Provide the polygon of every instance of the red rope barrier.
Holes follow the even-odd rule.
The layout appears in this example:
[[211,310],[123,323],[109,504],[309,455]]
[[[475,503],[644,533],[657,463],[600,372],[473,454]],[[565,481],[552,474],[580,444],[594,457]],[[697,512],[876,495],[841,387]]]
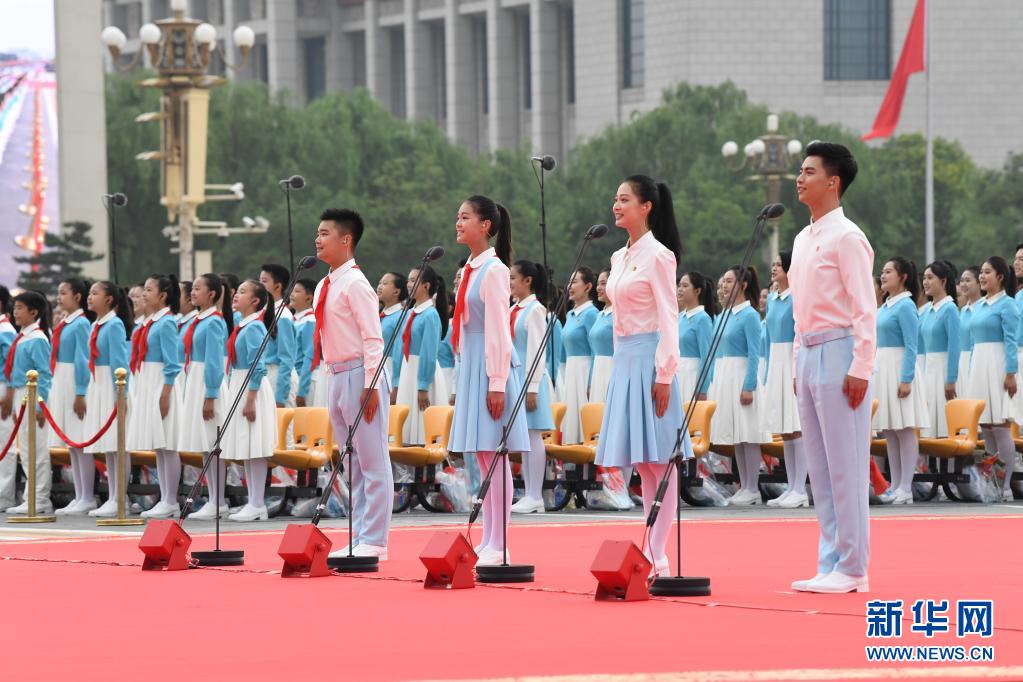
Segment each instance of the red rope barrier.
[[105,424],[93,438],[87,441],[80,443],[72,441],[60,428],[56,423],[45,402],[40,401],[39,405],[48,422],[61,440],[71,448],[81,449],[92,445],[102,438],[115,421],[117,414],[117,410],[116,405]]
[[11,435],[3,450],[0,454],[0,462],[7,455],[15,440],[25,413],[26,406],[23,402],[16,418]]

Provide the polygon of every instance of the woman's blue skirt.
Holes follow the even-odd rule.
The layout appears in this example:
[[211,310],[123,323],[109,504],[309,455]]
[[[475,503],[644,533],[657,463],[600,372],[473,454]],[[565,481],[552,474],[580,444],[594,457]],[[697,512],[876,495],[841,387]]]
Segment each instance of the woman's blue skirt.
[[[661,418],[656,417],[652,391],[656,376],[655,355],[659,339],[658,331],[616,338],[612,373],[606,396],[604,414],[596,457],[596,465],[624,467],[642,463],[667,463],[673,455],[678,433],[684,421],[683,405],[677,379],[672,378],[668,408]],[[693,456],[689,434],[685,433],[682,448],[687,458]]]
[[[453,421],[448,447],[451,452],[470,453],[495,451],[500,443],[504,425],[509,423],[511,412],[522,386],[517,369],[518,362],[516,353],[512,348],[512,361],[506,385],[504,412],[500,421],[493,420],[487,408],[487,397],[489,390],[489,378],[486,371],[485,338],[483,332],[471,332],[463,330],[461,359],[459,369]],[[526,452],[530,450],[528,430],[524,404],[510,428],[507,446],[508,452]]]
[[[527,425],[529,430],[550,431],[554,429],[554,424],[551,406],[551,397],[549,391],[549,382],[545,372],[540,378],[537,394],[536,409],[532,411],[527,410],[525,403],[521,409],[526,417]],[[529,368],[526,364],[521,362],[512,370],[518,377],[520,387],[525,385],[526,374]],[[515,396],[512,396],[513,401]]]

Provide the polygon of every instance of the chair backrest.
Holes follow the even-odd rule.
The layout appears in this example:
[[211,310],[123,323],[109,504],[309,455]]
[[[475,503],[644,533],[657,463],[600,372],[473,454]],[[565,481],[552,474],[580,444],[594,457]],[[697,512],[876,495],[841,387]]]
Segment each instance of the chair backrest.
[[978,439],[979,419],[985,407],[985,400],[954,399],[946,402],[945,409],[949,435],[965,435],[968,440],[976,443]]
[[283,450],[287,448],[287,430],[294,417],[294,408],[276,408],[278,440],[276,447]]
[[555,444],[557,432],[559,431],[565,415],[567,411],[567,405],[563,403],[555,402],[551,404],[551,410],[555,429],[541,432],[541,436],[544,444]]
[[716,401],[696,401],[688,428],[695,456],[701,456],[709,452],[710,442],[710,432],[712,417],[716,409]]
[[424,411],[424,432],[426,445],[439,445],[446,448],[452,425],[454,410],[453,406],[431,405]]
[[296,445],[301,444],[310,449],[320,446],[327,441],[330,422],[327,409],[323,407],[304,407],[294,408],[293,425],[293,435]]
[[389,412],[389,424],[388,429],[389,445],[397,447],[404,447],[403,430],[410,411],[410,407],[406,405],[397,405],[390,405]]
[[599,438],[604,414],[604,402],[585,403],[580,410],[584,445],[595,446]]

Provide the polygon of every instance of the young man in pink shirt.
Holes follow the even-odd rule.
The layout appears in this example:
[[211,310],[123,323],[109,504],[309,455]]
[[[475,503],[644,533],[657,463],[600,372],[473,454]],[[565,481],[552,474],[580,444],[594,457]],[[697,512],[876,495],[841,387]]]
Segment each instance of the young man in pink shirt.
[[836,143],[816,142],[809,145],[796,182],[798,199],[810,209],[812,222],[795,237],[789,276],[795,326],[795,389],[815,507],[820,526],[818,572],[812,579],[794,581],[794,590],[827,593],[866,592],[868,588],[869,530],[868,490],[871,403],[870,384],[876,345],[876,302],[872,277],[873,251],[863,232],[844,216],[840,198],[856,177],[857,163],[847,148]]
[[[387,443],[389,388],[385,372],[371,393],[369,387],[381,362],[384,348],[376,293],[355,261],[355,250],[365,228],[359,213],[346,209],[327,209],[322,213],[315,244],[317,258],[328,265],[332,271],[316,287],[313,303],[315,314],[314,349],[321,352],[328,379],[328,408],[336,441],[343,443],[363,401],[367,400],[362,422],[355,434],[351,461],[352,473],[353,555],[374,556],[386,561],[388,532],[393,500],[393,482]],[[348,556],[347,545],[330,556]]]

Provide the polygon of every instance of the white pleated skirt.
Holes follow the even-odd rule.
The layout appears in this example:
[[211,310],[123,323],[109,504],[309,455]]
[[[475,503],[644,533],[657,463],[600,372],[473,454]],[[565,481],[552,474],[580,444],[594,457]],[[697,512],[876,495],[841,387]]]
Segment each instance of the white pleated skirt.
[[327,400],[328,378],[325,366],[322,362],[319,366],[312,370],[311,377],[309,394],[307,396],[307,406],[316,407],[327,407]]
[[242,369],[232,369],[227,384],[227,395],[233,398],[239,391],[244,393],[236,412],[226,429],[223,440],[223,449],[224,458],[237,461],[272,457],[277,437],[276,403],[273,390],[267,376],[262,379],[256,394],[255,409],[255,420],[250,422],[244,415],[243,411],[248,399],[248,385],[244,382],[246,371]]
[[222,384],[214,401],[214,418],[208,421],[204,420],[202,415],[206,392],[204,377],[204,362],[192,361],[188,365],[184,394],[182,398],[178,429],[177,450],[184,452],[209,452],[216,440],[217,428],[223,421],[226,412],[224,384]]
[[[403,440],[406,445],[423,445],[425,441],[425,434],[423,412],[419,409],[418,390],[418,373],[420,362],[420,356],[410,354],[408,358],[403,360],[402,370],[397,391],[396,404],[409,406],[409,415],[405,422],[403,430]],[[431,405],[447,405],[449,393],[442,374],[438,369],[428,390],[428,397]]]
[[608,387],[613,370],[613,357],[599,355],[594,357],[590,382],[589,397],[589,402],[605,402]]
[[772,343],[770,351],[770,357],[764,389],[763,411],[765,427],[771,434],[789,434],[801,431],[797,401],[794,389],[793,343]]
[[978,421],[982,424],[1001,424],[1007,421],[1020,421],[1017,400],[1010,397],[1004,386],[1006,371],[1004,351],[1004,344],[1000,342],[975,343],[972,353],[969,372],[965,390],[965,397],[985,401],[985,408]]
[[684,405],[693,399],[697,386],[697,382],[699,378],[700,362],[699,358],[687,357],[680,357],[680,362],[676,374],[680,389],[680,394]]
[[454,396],[455,378],[455,368],[438,366],[438,372],[443,378],[444,384],[447,388],[447,394],[445,397],[444,405],[450,405],[450,399]]
[[588,387],[592,358],[588,356],[569,356],[566,362],[564,378],[564,401],[567,407],[565,419],[562,424],[563,444],[567,445],[581,443],[583,439],[580,411],[582,406],[588,402]]
[[753,391],[754,399],[749,406],[741,406],[740,399],[748,361],[746,357],[722,357],[715,361],[713,381],[708,392],[708,399],[717,402],[711,425],[711,439],[713,443],[732,445],[740,443],[750,443],[754,444],[772,441],[772,436],[763,423],[763,389],[759,386]]
[[130,386],[130,410],[131,418],[128,423],[126,441],[128,450],[153,450],[158,449],[175,450],[178,434],[178,417],[180,410],[180,398],[177,388],[177,383],[172,384],[167,418],[161,417],[159,402],[165,383],[163,370],[165,366],[160,362],[144,362],[138,372],[132,375]]
[[[78,418],[73,409],[75,398],[74,364],[58,362],[55,367],[50,391],[46,403],[55,421],[69,438],[80,443],[85,437],[85,420]],[[51,428],[49,438],[49,447],[66,447],[66,445]],[[5,443],[0,443],[1,448]]]
[[[290,378],[288,397],[283,406],[292,408],[296,405],[295,400],[298,384],[296,374],[292,372]],[[267,373],[266,377],[271,388],[272,396],[276,397],[276,391],[279,369],[279,365],[266,365]],[[230,392],[228,394],[232,400],[234,394]]]
[[967,390],[971,361],[971,353],[965,350],[961,350],[959,360],[959,364],[958,375],[956,385],[956,390],[957,396],[962,398],[967,396]]
[[923,379],[919,371],[915,372],[911,387],[911,394],[905,398],[898,398],[898,391],[905,349],[901,347],[877,348],[876,359],[876,369],[872,393],[878,401],[878,408],[872,423],[872,428],[879,430],[886,429],[897,430],[905,428],[926,428],[930,426]]
[[945,393],[945,381],[947,374],[948,353],[944,352],[927,353],[924,374],[924,393],[930,426],[921,429],[921,436],[927,438],[945,438],[948,434],[947,420],[945,413],[946,400]]
[[[114,387],[110,366],[96,366],[94,376],[88,387],[86,395],[87,409],[84,425],[86,438],[92,438],[102,427],[106,423],[116,406],[116,391]],[[85,453],[104,453],[117,451],[117,437],[118,429],[116,420],[103,436],[95,443],[84,449]]]

